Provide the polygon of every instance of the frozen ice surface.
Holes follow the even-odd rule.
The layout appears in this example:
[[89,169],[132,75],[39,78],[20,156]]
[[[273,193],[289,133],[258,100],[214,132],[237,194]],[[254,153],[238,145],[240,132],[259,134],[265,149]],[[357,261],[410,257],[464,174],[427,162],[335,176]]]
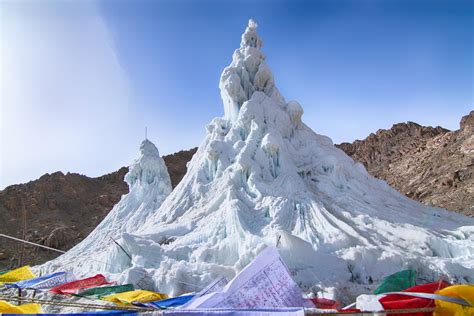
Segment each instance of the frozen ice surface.
[[[96,267],[94,262],[77,263],[77,268],[85,273],[106,269],[110,277],[121,282],[133,282],[144,288],[154,289],[173,295],[200,290],[218,277],[231,278],[248,264],[267,245],[277,246],[294,279],[305,292],[348,300],[375,287],[383,277],[402,269],[414,268],[425,278],[435,279],[442,276],[453,282],[474,282],[474,219],[441,209],[423,205],[400,194],[384,182],[369,175],[363,166],[334,146],[330,138],[316,134],[302,122],[303,108],[297,101],[286,102],[276,87],[272,73],[266,64],[255,22],[250,21],[230,65],[223,71],[219,85],[224,106],[224,118],[214,118],[207,127],[207,134],[188,166],[188,172],[172,193],[161,203],[170,190],[169,180],[161,159],[152,173],[131,171],[127,177],[131,190],[97,229],[82,243],[53,262],[58,269],[70,263],[70,258],[92,253],[90,249],[109,242],[105,236],[121,237],[118,242],[132,258],[117,246],[108,247],[102,258],[108,265]],[[134,191],[135,180],[140,182]]]

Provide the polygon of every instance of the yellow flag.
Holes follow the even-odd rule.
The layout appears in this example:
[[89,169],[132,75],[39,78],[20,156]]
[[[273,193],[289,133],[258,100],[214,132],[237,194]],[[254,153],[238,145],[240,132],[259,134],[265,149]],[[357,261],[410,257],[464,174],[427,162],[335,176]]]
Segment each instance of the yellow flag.
[[113,302],[120,305],[125,305],[130,304],[133,302],[139,302],[143,303],[161,300],[168,298],[166,294],[159,293],[143,290],[136,290],[132,291],[124,292],[103,297],[102,300]]
[[464,306],[457,304],[439,300],[435,300],[436,305],[436,309],[433,315],[436,316],[441,316],[445,315],[458,316],[474,315],[474,290],[474,285],[453,285],[455,286],[450,286],[436,292],[436,294],[458,298],[464,299],[468,303],[473,306],[473,307]]
[[4,274],[0,275],[0,284],[7,283],[13,283],[19,281],[30,279],[35,277],[35,275],[31,270],[29,266],[24,266],[13,270],[9,271]]
[[41,305],[37,304],[30,304],[14,305],[9,303],[5,301],[0,301],[0,314],[37,314],[42,313]]

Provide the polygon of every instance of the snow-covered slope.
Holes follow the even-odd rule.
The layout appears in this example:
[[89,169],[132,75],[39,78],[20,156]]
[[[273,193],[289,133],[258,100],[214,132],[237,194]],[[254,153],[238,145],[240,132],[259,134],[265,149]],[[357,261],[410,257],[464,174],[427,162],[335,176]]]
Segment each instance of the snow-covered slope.
[[129,187],[129,193],[123,196],[106,217],[87,238],[63,255],[43,265],[40,269],[46,269],[51,271],[68,269],[72,270],[78,275],[87,275],[110,270],[110,266],[104,264],[107,260],[105,256],[107,248],[116,246],[115,242],[124,232],[139,233],[150,215],[159,207],[172,190],[170,178],[164,160],[160,157],[158,149],[150,140],[146,139],[140,144],[140,156],[129,168],[128,172],[125,176],[125,180]]
[[416,268],[426,278],[436,278],[442,274],[457,282],[474,282],[474,219],[440,209],[429,207],[408,199],[391,188],[384,182],[370,176],[363,167],[334,146],[329,138],[315,133],[302,122],[303,109],[297,101],[286,102],[277,89],[271,72],[261,51],[262,42],[256,32],[257,24],[251,20],[242,37],[240,48],[234,52],[232,63],[224,70],[219,84],[224,105],[224,118],[214,118],[207,127],[207,135],[189,164],[186,176],[155,212],[147,218],[139,232],[125,233],[119,241],[132,260],[118,247],[111,247],[105,256],[112,277],[122,282],[148,280],[146,286],[174,295],[202,288],[218,276],[232,277],[254,258],[266,245],[277,245],[294,278],[306,292],[331,291],[336,287],[341,298],[365,292],[388,274],[404,268]]

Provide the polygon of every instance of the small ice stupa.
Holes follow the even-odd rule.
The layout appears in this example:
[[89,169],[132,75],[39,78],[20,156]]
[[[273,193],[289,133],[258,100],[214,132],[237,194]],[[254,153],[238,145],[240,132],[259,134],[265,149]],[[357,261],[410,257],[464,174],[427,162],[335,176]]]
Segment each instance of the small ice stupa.
[[54,271],[68,269],[73,271],[79,276],[91,275],[100,272],[106,272],[113,269],[105,264],[107,260],[104,256],[107,248],[115,247],[117,239],[124,233],[139,233],[144,224],[147,220],[162,203],[172,190],[171,181],[164,160],[160,157],[158,149],[150,140],[146,139],[140,144],[140,156],[129,168],[128,172],[125,176],[125,180],[129,187],[129,193],[123,196],[104,219],[87,238],[74,247],[65,254],[45,264],[40,268]]
[[224,70],[219,84],[224,105],[224,117],[213,119],[207,127],[207,135],[189,164],[187,173],[180,183],[161,205],[133,231],[123,234],[119,242],[125,251],[117,247],[110,248],[105,258],[107,264],[114,267],[111,277],[121,282],[147,280],[147,287],[173,295],[199,290],[219,276],[232,277],[243,268],[267,245],[277,245],[296,282],[307,292],[331,291],[336,287],[340,298],[351,297],[375,287],[384,276],[406,268],[416,268],[419,273],[435,278],[442,275],[455,282],[474,282],[474,218],[423,205],[402,195],[382,181],[370,176],[362,165],[355,162],[342,151],[335,147],[329,138],[315,133],[302,122],[303,109],[297,101],[286,102],[279,92],[261,49],[263,44],[256,31],[257,24],[251,20],[242,37],[240,47],[234,52],[232,63]]

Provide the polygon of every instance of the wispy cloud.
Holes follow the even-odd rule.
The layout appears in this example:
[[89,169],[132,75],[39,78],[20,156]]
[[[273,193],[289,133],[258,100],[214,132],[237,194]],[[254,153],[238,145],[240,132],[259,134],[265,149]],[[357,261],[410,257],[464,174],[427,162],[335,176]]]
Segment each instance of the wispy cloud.
[[113,43],[113,39],[96,6],[89,2],[1,2],[1,78],[0,89],[1,93],[0,162],[0,187],[33,179],[45,173],[57,170],[83,172],[94,175],[106,171],[111,171],[128,161],[130,151],[122,148],[119,141],[127,139],[127,125],[130,108],[130,86],[126,74],[120,65]]

